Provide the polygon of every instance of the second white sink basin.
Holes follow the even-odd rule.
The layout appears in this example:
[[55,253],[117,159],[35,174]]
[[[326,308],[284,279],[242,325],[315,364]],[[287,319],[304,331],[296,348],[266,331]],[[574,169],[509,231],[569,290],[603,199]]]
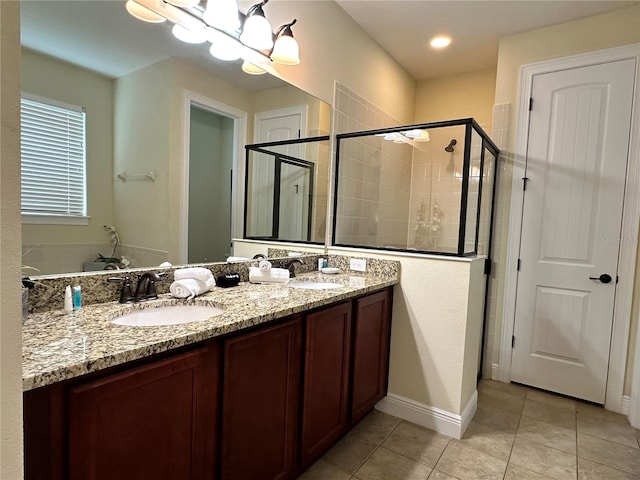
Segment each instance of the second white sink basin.
[[304,282],[290,283],[289,286],[293,288],[318,290],[327,289],[343,288],[343,285],[338,283],[325,282],[303,281]]
[[143,309],[119,316],[110,321],[115,324],[129,326],[161,326],[182,324],[197,321],[202,321],[221,314],[223,310],[217,307],[197,305],[174,305],[161,307]]

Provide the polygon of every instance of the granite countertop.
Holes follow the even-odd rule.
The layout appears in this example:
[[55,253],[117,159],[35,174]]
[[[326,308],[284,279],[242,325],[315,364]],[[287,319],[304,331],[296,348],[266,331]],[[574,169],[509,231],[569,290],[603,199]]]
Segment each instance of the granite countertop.
[[[299,275],[287,284],[272,284],[268,285],[243,283],[236,287],[224,289],[216,287],[211,291],[192,300],[173,299],[169,294],[161,294],[157,300],[134,304],[104,303],[86,306],[74,313],[66,314],[62,309],[30,314],[23,327],[23,391],[29,390],[169,350],[326,305],[378,290],[398,283],[397,275],[382,276],[348,273],[329,275],[314,272]],[[224,310],[222,314],[207,320],[169,326],[147,327],[121,326],[110,322],[116,317],[138,309],[181,304],[190,304],[216,306]],[[342,288],[315,290],[290,287],[294,282],[313,281],[340,283]]]

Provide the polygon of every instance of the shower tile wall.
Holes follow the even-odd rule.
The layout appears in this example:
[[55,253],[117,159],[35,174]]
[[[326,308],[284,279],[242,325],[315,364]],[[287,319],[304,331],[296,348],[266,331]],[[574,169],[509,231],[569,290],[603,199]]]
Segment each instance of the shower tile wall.
[[[377,137],[365,137],[342,140],[340,153],[341,171],[336,239],[338,243],[457,253],[458,243],[465,131],[464,125],[430,130],[430,142],[415,142],[413,148],[406,144],[395,144]],[[342,85],[336,82],[334,121],[338,134],[398,126],[400,123]],[[473,246],[477,221],[477,207],[481,146],[480,136],[474,134],[472,145],[471,180],[468,199],[467,250],[473,250]],[[480,232],[482,240],[488,238],[489,215],[480,215]],[[484,192],[482,211],[491,207],[490,188]],[[445,150],[453,138],[458,142],[452,153]],[[479,247],[484,254],[488,245],[486,239]],[[488,171],[484,180],[486,188],[486,179],[493,173]]]
[[[457,251],[462,183],[462,168],[464,148],[464,127],[457,126],[430,130],[430,142],[418,143],[414,155],[411,192],[410,219],[408,237],[408,248],[412,248],[453,253]],[[456,139],[457,143],[453,152],[444,151],[452,139]]]
[[[399,246],[406,249],[406,233],[408,225],[408,213],[411,166],[411,149],[406,145],[395,145],[390,142],[384,142],[379,137],[350,139],[342,143],[341,160],[341,173],[344,177],[340,184],[340,198],[346,201],[340,201],[338,214],[341,220],[338,224],[336,237],[340,243],[382,246]],[[336,83],[334,105],[334,123],[337,133],[342,133],[377,129],[399,125],[398,121],[339,83]]]
[[313,210],[311,232],[311,236],[310,240],[314,242],[323,242],[326,234],[326,221],[329,178],[330,146],[328,141],[324,142],[315,142],[306,146],[306,153],[304,158],[315,163],[315,171],[313,201],[314,206]]

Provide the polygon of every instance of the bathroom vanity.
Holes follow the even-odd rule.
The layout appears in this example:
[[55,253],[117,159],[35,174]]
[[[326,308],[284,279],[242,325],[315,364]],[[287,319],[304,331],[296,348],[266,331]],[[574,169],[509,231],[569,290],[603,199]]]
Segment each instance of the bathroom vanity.
[[[224,312],[208,320],[169,327],[123,327],[109,321],[129,308],[115,303],[90,305],[81,312],[64,317],[58,310],[31,315],[25,326],[25,479],[113,479],[117,478],[265,480],[295,478],[343,436],[386,394],[388,367],[392,288],[398,278],[343,274],[330,277],[342,287],[323,290],[310,290],[282,285],[249,285],[215,290],[196,299],[196,303],[216,305]],[[44,355],[33,350],[38,342],[54,351],[47,366]],[[321,280],[320,274],[310,273],[291,280],[296,282]],[[176,303],[172,299],[160,298],[160,304]]]

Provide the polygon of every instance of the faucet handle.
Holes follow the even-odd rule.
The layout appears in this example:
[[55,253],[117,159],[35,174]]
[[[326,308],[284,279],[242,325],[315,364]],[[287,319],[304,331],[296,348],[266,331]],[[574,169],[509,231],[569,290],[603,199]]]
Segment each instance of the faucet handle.
[[117,283],[121,283],[123,284],[120,295],[119,303],[127,303],[135,301],[131,286],[131,280],[129,276],[123,277],[111,277],[107,278],[107,282]]

